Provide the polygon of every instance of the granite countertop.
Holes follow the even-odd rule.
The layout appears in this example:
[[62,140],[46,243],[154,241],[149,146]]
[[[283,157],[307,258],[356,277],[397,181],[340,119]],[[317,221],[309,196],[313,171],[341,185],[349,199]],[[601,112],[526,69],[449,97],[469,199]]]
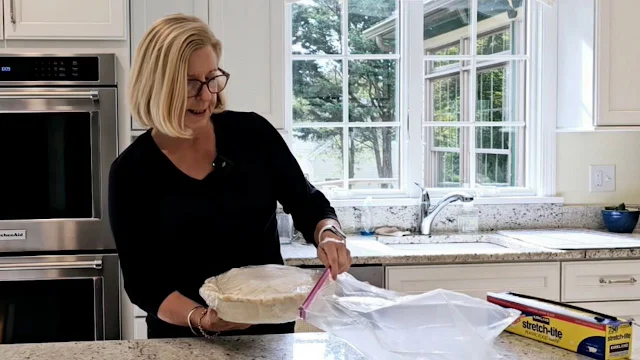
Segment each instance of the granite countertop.
[[[0,359],[23,360],[47,360],[54,359],[77,360],[189,360],[193,359],[222,360],[254,360],[258,359],[299,360],[365,360],[354,349],[340,340],[322,333],[299,333],[292,334],[220,338],[212,341],[200,338],[184,339],[117,341],[13,345],[0,345]],[[502,333],[495,343],[495,350],[506,360],[535,359],[556,360],[565,359],[585,360],[589,358],[558,348],[512,334]],[[637,354],[631,359],[640,359]]]
[[[380,241],[375,237],[351,236],[346,240],[355,264],[379,264],[390,265],[394,264],[413,265],[432,263],[439,263],[508,262],[531,261],[555,261],[605,259],[627,259],[640,258],[640,248],[617,249],[577,250],[555,250],[531,245],[516,239],[498,236],[493,233],[483,233],[472,235],[451,234],[435,235],[427,241],[431,245],[436,244],[430,249],[418,249],[393,245],[420,242],[424,243],[424,237],[417,236],[396,238],[380,237]],[[298,266],[302,265],[315,266],[322,265],[318,259],[316,250],[313,245],[295,242],[281,245],[281,252],[287,265]],[[468,236],[474,237],[473,243],[487,242],[503,246],[498,246],[482,248],[474,247],[446,246],[458,242],[469,242]],[[640,239],[640,235],[634,235]]]

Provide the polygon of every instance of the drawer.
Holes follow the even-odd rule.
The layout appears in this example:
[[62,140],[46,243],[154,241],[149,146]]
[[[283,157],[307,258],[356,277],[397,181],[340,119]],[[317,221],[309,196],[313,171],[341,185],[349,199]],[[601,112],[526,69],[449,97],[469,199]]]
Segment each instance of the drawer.
[[562,301],[569,302],[586,301],[640,300],[640,260],[621,260],[617,261],[566,262],[562,264]]
[[509,291],[559,301],[560,293],[560,263],[524,263],[502,264],[452,265],[403,266],[387,267],[387,288],[394,291],[412,294],[421,293],[437,289],[443,289],[465,294],[477,298],[486,299],[486,292],[498,292]]
[[146,318],[135,318],[134,321],[134,340],[143,339],[147,339],[147,325],[145,319]]

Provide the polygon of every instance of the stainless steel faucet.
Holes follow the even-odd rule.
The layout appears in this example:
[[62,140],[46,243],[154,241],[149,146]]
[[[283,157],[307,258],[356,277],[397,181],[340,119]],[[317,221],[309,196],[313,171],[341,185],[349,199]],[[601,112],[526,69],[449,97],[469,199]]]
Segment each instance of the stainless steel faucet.
[[431,204],[429,195],[426,189],[421,186],[417,183],[415,183],[422,191],[418,226],[421,234],[424,235],[431,235],[431,228],[434,219],[441,210],[449,204],[456,201],[469,202],[474,200],[473,196],[464,192],[455,192],[447,195],[437,204],[433,210],[431,210]]

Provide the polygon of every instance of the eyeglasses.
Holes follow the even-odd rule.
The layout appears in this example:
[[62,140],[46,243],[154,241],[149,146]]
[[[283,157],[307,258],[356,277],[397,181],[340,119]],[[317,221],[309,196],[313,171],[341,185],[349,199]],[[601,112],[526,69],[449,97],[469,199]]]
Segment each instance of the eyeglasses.
[[201,81],[196,79],[188,80],[187,83],[187,97],[193,97],[198,96],[201,92],[203,87],[206,85],[209,92],[213,94],[217,94],[224,90],[229,80],[230,74],[223,70],[219,68],[218,70],[219,74],[205,81]]

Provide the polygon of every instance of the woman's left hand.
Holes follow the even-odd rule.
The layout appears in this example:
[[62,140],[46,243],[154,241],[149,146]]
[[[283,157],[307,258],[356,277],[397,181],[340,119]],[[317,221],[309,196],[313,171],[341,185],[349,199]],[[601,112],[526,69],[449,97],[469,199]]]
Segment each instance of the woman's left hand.
[[325,266],[330,269],[332,277],[335,280],[339,274],[346,272],[350,267],[352,263],[352,260],[350,252],[346,245],[345,241],[340,240],[333,234],[329,231],[326,231],[320,235],[319,244],[317,248],[318,257]]

